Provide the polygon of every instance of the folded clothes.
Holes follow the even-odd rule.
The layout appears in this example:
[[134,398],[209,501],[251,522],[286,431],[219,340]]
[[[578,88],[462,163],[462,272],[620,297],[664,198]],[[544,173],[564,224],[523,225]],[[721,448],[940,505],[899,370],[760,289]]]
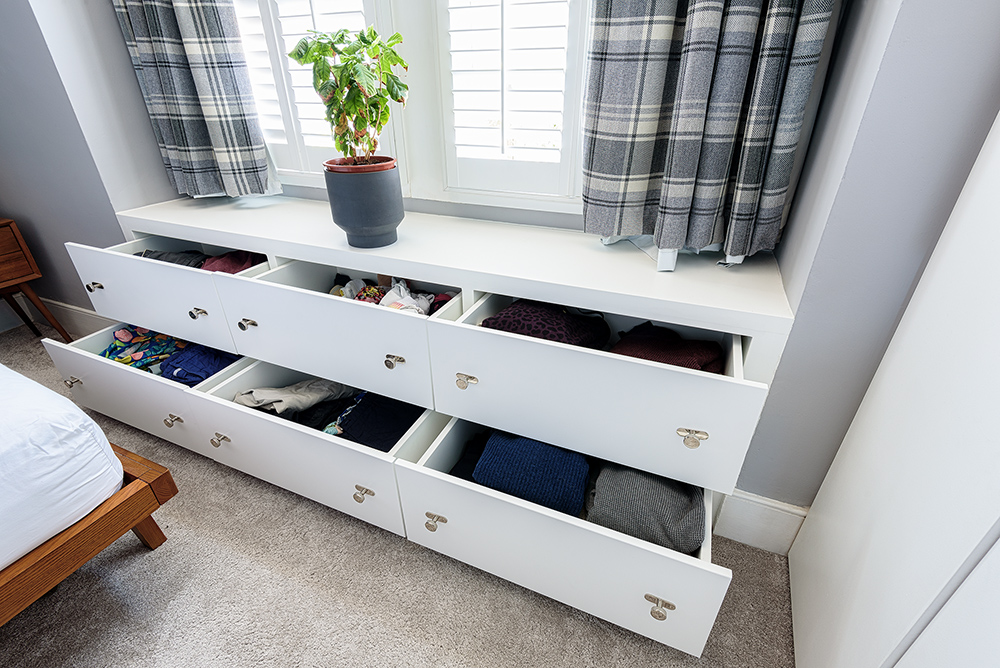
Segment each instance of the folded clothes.
[[167,358],[160,366],[161,376],[193,387],[239,359],[237,355],[198,344],[191,344]]
[[114,332],[112,342],[99,356],[136,368],[155,373],[159,372],[159,364],[187,346],[188,342],[132,325],[127,325]]
[[247,251],[237,250],[208,258],[201,267],[203,270],[235,274],[267,261],[266,256],[258,253],[252,253]]
[[690,555],[701,546],[705,533],[704,491],[700,488],[650,473],[606,462],[596,478],[593,502],[586,519],[602,526]]
[[399,440],[424,412],[423,408],[366,391],[354,405],[345,410],[337,422],[327,426],[324,431],[384,452],[390,451]]
[[485,318],[480,326],[501,331],[573,345],[599,349],[604,347],[610,338],[610,328],[602,316],[587,316],[569,312],[566,308],[551,304],[524,299],[519,299],[492,316]]
[[725,356],[722,347],[715,341],[683,339],[678,333],[665,327],[658,327],[647,321],[624,333],[619,333],[620,339],[608,352],[715,373],[724,372]]
[[261,408],[280,414],[286,411],[301,411],[325,400],[336,399],[356,394],[358,390],[334,381],[322,379],[308,379],[288,386],[277,388],[253,388],[238,393],[232,400],[236,403],[250,407]]
[[325,400],[305,409],[298,411],[286,411],[278,415],[295,423],[321,431],[328,425],[336,422],[341,415],[356,402],[356,396],[346,396],[341,398]]
[[480,484],[573,516],[579,514],[583,504],[589,466],[583,455],[530,439],[497,431],[491,435],[473,473],[474,480]]
[[200,268],[211,256],[196,250],[190,250],[177,252],[167,251],[160,251],[148,249],[140,252],[136,252],[135,255],[142,257],[196,268]]

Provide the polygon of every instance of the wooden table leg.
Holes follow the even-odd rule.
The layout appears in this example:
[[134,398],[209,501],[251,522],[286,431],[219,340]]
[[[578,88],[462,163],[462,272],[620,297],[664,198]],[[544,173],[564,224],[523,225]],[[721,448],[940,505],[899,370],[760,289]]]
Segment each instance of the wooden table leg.
[[25,324],[29,326],[29,328],[35,336],[41,337],[43,335],[28,315],[21,307],[20,305],[14,297],[14,293],[8,292],[4,292],[2,295],[3,299],[8,303],[13,310]]
[[61,325],[47,308],[30,286],[26,283],[22,283],[17,286],[26,296],[36,308],[57,331],[67,343],[71,343],[73,340],[66,330]]

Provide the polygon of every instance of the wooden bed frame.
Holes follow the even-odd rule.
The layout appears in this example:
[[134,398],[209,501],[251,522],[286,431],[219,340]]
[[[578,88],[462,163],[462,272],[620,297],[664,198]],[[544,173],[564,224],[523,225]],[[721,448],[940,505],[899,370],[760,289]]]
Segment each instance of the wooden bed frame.
[[146,547],[154,550],[167,539],[150,514],[177,493],[177,488],[168,469],[112,444],[113,449],[124,469],[124,486],[82,519],[44,543],[0,572],[0,627],[131,529]]

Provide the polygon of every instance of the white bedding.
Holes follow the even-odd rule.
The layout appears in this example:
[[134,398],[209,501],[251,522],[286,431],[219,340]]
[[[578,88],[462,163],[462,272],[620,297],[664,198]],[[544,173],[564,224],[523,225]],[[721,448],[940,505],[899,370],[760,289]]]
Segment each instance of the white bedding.
[[123,468],[98,425],[70,400],[0,364],[0,569],[4,568],[53,536],[81,519],[122,486]]

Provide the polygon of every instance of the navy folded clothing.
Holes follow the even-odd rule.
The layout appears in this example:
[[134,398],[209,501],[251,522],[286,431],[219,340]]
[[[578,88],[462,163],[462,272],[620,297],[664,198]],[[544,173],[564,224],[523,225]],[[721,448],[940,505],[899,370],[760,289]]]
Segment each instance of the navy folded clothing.
[[424,411],[423,408],[387,397],[368,392],[347,412],[341,417],[338,425],[342,432],[338,436],[388,453]]
[[475,482],[473,475],[476,466],[485,449],[486,444],[492,432],[491,430],[486,430],[475,435],[465,444],[463,452],[460,458],[448,473],[453,476],[472,482]]
[[207,347],[200,344],[192,344],[172,355],[160,364],[161,376],[193,387],[239,359],[237,355]]
[[690,555],[701,546],[705,533],[705,509],[702,488],[646,472],[606,462],[597,477],[593,502],[586,519],[602,526]]
[[480,484],[544,506],[561,512],[578,515],[583,505],[589,466],[583,455],[530,439],[497,431],[491,435],[473,473],[474,480]]

